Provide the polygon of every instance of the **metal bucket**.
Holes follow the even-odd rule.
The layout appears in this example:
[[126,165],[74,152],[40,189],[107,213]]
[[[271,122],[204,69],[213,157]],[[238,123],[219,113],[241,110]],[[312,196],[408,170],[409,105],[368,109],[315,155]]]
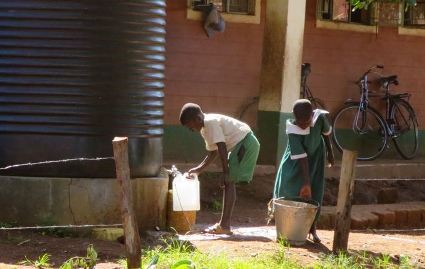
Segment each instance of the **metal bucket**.
[[311,201],[297,200],[297,201],[280,198],[273,201],[275,221],[277,236],[277,238],[285,238],[291,245],[298,246],[303,245],[315,218],[319,206],[317,202]]

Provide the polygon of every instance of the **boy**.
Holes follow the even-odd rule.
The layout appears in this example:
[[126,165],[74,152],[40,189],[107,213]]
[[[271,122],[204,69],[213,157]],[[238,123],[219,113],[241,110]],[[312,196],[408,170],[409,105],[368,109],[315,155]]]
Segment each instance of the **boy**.
[[256,138],[250,128],[247,124],[230,117],[224,115],[203,113],[199,105],[192,103],[187,103],[182,107],[180,115],[180,121],[182,125],[193,131],[199,132],[205,141],[206,147],[208,154],[200,164],[188,171],[189,175],[192,173],[198,174],[219,155],[221,161],[223,172],[221,186],[224,187],[223,196],[223,208],[220,221],[214,225],[203,231],[207,233],[218,234],[232,234],[231,229],[231,217],[236,198],[236,191],[235,184],[240,183],[249,183],[252,179],[259,151],[260,146]]
[[[279,167],[276,177],[273,196],[274,198],[285,197],[295,197],[299,196],[306,199],[312,199],[321,204],[324,192],[324,178],[325,152],[330,165],[334,165],[334,158],[330,140],[331,128],[325,114],[329,113],[323,110],[317,109],[313,111],[310,101],[305,99],[301,99],[296,101],[293,107],[293,113],[296,120],[287,120],[286,125],[286,131],[288,138],[288,144]],[[316,223],[320,212],[317,212],[316,218],[310,230],[314,242],[319,243],[321,239],[317,236],[316,229]]]

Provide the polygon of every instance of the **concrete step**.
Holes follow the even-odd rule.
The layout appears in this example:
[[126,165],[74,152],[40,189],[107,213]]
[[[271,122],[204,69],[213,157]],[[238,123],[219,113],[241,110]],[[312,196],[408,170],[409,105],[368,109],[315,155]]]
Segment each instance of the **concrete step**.
[[[409,202],[390,204],[353,205],[351,213],[351,230],[376,229],[382,229],[395,228],[399,229],[408,228],[425,228],[425,201],[417,201],[413,202]],[[317,226],[323,229],[334,229],[336,206],[324,206],[321,210],[321,215]]]
[[[425,159],[404,160],[382,159],[371,161],[358,161],[356,165],[356,169],[355,173],[356,179],[367,179],[376,180],[383,179],[387,180],[392,179],[421,179],[425,178]],[[325,176],[339,178],[341,166],[341,162],[337,162],[335,166],[331,168],[327,168],[325,171]]]
[[[356,165],[356,170],[355,174],[357,180],[399,180],[403,179],[407,180],[414,179],[421,180],[425,179],[425,159],[405,160],[380,159],[373,161],[358,161]],[[273,165],[257,165],[255,171],[255,176],[261,176],[274,175],[276,171],[276,167]],[[333,168],[325,168],[325,177],[331,178],[329,177],[339,178],[340,174],[341,164],[338,160]],[[165,162],[164,167],[168,169],[171,168],[171,165],[175,164],[180,171],[185,171],[197,165],[197,163],[181,163]],[[214,163],[207,167],[206,171],[211,172],[222,172],[221,165],[217,163]]]

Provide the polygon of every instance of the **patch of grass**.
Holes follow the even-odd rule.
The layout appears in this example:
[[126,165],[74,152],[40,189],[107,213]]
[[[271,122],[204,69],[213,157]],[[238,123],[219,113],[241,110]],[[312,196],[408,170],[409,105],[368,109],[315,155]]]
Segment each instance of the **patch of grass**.
[[13,221],[9,222],[0,222],[0,228],[10,228],[15,227],[17,226],[17,222],[16,221]]
[[[47,235],[64,238],[65,237],[78,237],[78,233],[71,228],[45,228],[39,233],[43,235]],[[57,224],[57,221],[54,220],[52,216],[46,216],[42,218],[41,225],[44,226],[53,226]]]
[[[147,249],[142,251],[142,264],[147,264],[151,261],[157,259],[157,268],[160,269],[171,268],[180,262],[184,268],[191,268],[190,266],[197,268],[207,268],[211,269],[215,268],[226,269],[272,269],[277,268],[281,269],[298,268],[302,268],[300,265],[286,257],[285,253],[288,247],[281,248],[278,253],[275,253],[271,255],[266,254],[255,257],[248,258],[229,258],[227,253],[222,252],[212,255],[205,254],[200,252],[184,241],[179,243],[177,239],[172,240],[164,240],[165,244],[164,246],[153,249]],[[192,265],[188,265],[189,260]],[[181,267],[173,267],[177,269]]]
[[62,264],[59,268],[60,269],[67,269],[82,268],[89,269],[94,268],[96,264],[98,259],[98,255],[92,244],[91,244],[87,247],[86,256],[87,257],[82,257],[76,256],[69,259]]
[[[323,255],[320,260],[306,267],[300,264],[287,254],[290,246],[287,240],[283,239],[278,239],[278,249],[275,253],[257,255],[256,257],[244,258],[235,258],[229,257],[229,253],[222,252],[214,254],[205,254],[195,249],[187,242],[174,239],[163,240],[164,245],[153,249],[148,249],[142,250],[142,264],[146,265],[153,261],[156,265],[156,269],[175,268],[226,269],[299,269],[303,268],[318,269],[367,269],[371,268],[378,269],[389,269],[398,268],[407,269],[414,268],[407,256],[401,256],[398,264],[394,263],[389,255],[383,255],[377,256],[364,252],[360,254],[350,255],[345,253],[341,253],[337,255]],[[179,263],[182,267],[172,267]]]
[[34,260],[28,259],[25,255],[25,259],[18,263],[22,265],[33,266],[37,268],[42,268],[51,267],[50,260],[50,255],[46,253],[43,254],[36,259]]
[[337,255],[327,255],[323,256],[321,260],[313,265],[313,269],[343,269],[347,268],[352,269],[366,269],[370,268],[377,269],[394,269],[399,268],[408,269],[415,268],[407,256],[401,256],[398,264],[388,255],[382,255],[374,256],[364,252],[360,255],[350,255],[341,252]]
[[223,207],[222,202],[220,200],[214,199],[210,204],[211,209],[216,212],[221,212]]
[[353,269],[357,269],[364,268],[361,263],[358,262],[355,256],[350,256],[345,253],[341,252],[337,255],[333,255],[333,254],[328,255],[324,255],[321,260],[313,265],[313,269],[344,269],[348,268]]

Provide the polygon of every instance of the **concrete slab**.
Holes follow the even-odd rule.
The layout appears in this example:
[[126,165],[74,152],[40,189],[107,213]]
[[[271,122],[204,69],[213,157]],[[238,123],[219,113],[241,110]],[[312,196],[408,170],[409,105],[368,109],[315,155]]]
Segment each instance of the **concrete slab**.
[[[351,229],[356,230],[383,228],[397,228],[401,229],[406,228],[425,228],[425,201],[417,201],[415,202],[409,202],[394,204],[383,204],[361,205],[353,205],[351,215]],[[323,229],[333,229],[335,216],[336,207],[332,206],[324,206],[321,211],[321,215],[318,226]]]
[[[3,207],[0,211],[0,219],[6,223],[14,223],[27,226],[40,225],[45,226],[58,224],[62,225],[109,224],[122,223],[120,208],[120,196],[118,183],[115,178],[62,178],[34,177],[0,176],[0,203]],[[163,170],[158,177],[132,179],[131,183],[133,191],[133,201],[140,230],[153,229],[156,225],[165,229],[166,221],[166,209],[168,185],[168,176]]]

